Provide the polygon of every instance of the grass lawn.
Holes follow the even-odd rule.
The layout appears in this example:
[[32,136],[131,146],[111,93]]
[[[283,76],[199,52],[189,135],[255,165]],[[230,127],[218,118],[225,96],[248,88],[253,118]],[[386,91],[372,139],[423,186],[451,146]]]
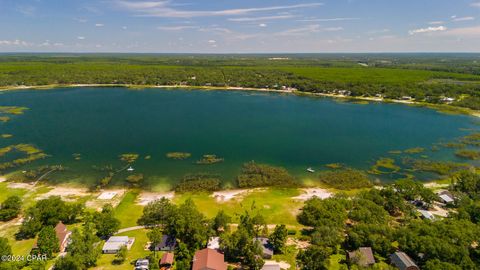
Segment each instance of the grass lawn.
[[121,265],[113,265],[112,262],[116,256],[113,254],[102,254],[97,262],[97,266],[93,269],[121,269],[119,270],[126,269],[130,270],[134,268],[133,267],[132,263],[134,263],[137,259],[144,258],[150,254],[150,251],[144,249],[144,247],[148,241],[148,237],[146,236],[147,230],[142,229],[142,230],[131,231],[118,235],[121,236],[125,236],[134,237],[135,241],[133,245],[127,254],[127,258],[125,262]]
[[296,189],[261,189],[263,190],[254,191],[248,194],[242,200],[233,200],[226,202],[220,203],[208,194],[183,194],[175,197],[174,202],[178,204],[183,202],[188,198],[192,198],[199,210],[209,218],[214,217],[218,211],[222,209],[236,220],[236,215],[243,213],[246,209],[251,209],[252,205],[255,205],[257,210],[264,215],[268,224],[283,224],[297,226],[299,225],[296,219],[296,215],[303,202],[293,200],[292,197],[299,195],[300,191]]
[[7,199],[8,197],[17,195],[15,196],[23,197],[28,191],[29,190],[23,189],[16,189],[8,188],[8,183],[6,182],[0,182],[0,203]]
[[139,194],[139,191],[130,191],[125,194],[123,199],[120,203],[115,209],[115,217],[121,221],[121,228],[126,228],[128,227],[137,226],[137,221],[141,216],[143,212],[143,207],[137,204],[136,200]]

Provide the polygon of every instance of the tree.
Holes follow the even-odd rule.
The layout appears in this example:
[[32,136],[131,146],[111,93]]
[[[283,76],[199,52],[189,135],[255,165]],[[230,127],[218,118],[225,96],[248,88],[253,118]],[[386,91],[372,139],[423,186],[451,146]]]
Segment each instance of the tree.
[[[7,255],[11,255],[11,246],[10,246],[7,238],[1,237],[0,238],[0,257],[3,256]],[[1,264],[1,260],[0,262]]]
[[284,248],[287,238],[288,234],[288,230],[287,230],[285,225],[281,224],[283,225],[277,225],[272,233],[269,237],[269,242],[272,246],[275,252],[281,253],[283,248]]
[[80,258],[76,256],[66,255],[68,256],[61,257],[57,260],[54,266],[54,270],[82,270],[86,269],[82,264]]
[[48,226],[43,228],[40,232],[38,236],[37,244],[39,253],[47,255],[47,257],[51,258],[52,257],[54,253],[59,252],[59,240],[57,236],[56,235],[54,227],[50,226]]
[[105,239],[117,232],[120,227],[120,221],[114,216],[114,212],[113,208],[110,204],[106,204],[102,209],[101,213],[95,213],[93,221],[95,225],[97,231],[96,233],[98,237]]
[[153,247],[154,255],[156,251],[156,247],[162,242],[163,238],[163,233],[161,229],[157,227],[156,227],[147,233],[147,237],[148,237],[151,243],[151,247]]
[[83,213],[83,204],[68,204],[61,200],[60,196],[51,196],[49,198],[37,201],[37,203],[26,211],[24,221],[23,221],[19,231],[16,235],[16,239],[26,239],[35,237],[38,232],[45,226],[56,226],[59,221],[61,221],[68,224],[76,221],[77,217]]
[[308,247],[305,251],[301,250],[297,256],[297,262],[301,269],[306,270],[328,270],[327,262],[331,254],[330,250],[326,248],[314,245]]
[[194,251],[204,246],[208,239],[210,233],[205,216],[200,212],[198,210],[193,201],[189,198],[182,204],[178,208],[171,217],[164,231],[168,235],[177,239],[181,242],[185,243],[190,251]]
[[175,254],[175,259],[176,269],[190,269],[192,260],[194,255],[193,251],[189,250],[189,249],[186,244],[182,243],[179,243],[178,247]]
[[55,265],[55,269],[67,270],[74,269],[85,269],[90,268],[96,266],[96,262],[100,254],[100,246],[96,245],[99,239],[95,236],[94,231],[94,225],[88,221],[83,227],[82,230],[74,229],[70,238],[71,241],[67,248],[68,252],[64,259],[66,260],[58,260]]
[[128,250],[127,251],[127,247],[125,245],[121,247],[115,256],[114,261],[113,259],[113,264],[119,265],[124,263],[126,259]]
[[0,205],[0,221],[7,221],[11,220],[15,218],[19,215],[21,208],[21,202],[22,204],[20,197],[16,196],[10,196],[1,204]]
[[220,210],[214,218],[212,226],[214,231],[218,234],[222,233],[223,232],[228,232],[229,230],[229,223],[231,222],[231,218],[230,216],[226,214],[224,210]]
[[148,205],[144,207],[143,211],[143,215],[141,217],[137,222],[139,225],[150,226],[158,226],[165,227],[170,221],[174,215],[176,211],[176,206],[172,204],[169,200],[163,197],[159,200],[152,201]]
[[456,176],[456,181],[454,185],[454,190],[466,193],[467,194],[472,198],[477,198],[480,194],[480,175],[474,172],[468,171],[462,171]]

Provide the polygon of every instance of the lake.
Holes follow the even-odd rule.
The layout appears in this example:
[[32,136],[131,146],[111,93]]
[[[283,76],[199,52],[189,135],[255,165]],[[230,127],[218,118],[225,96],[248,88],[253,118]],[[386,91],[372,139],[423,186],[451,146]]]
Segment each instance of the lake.
[[[123,167],[118,156],[124,153],[137,153],[141,156],[133,166],[136,173],[143,173],[151,186],[167,186],[185,174],[203,172],[220,174],[227,182],[233,180],[244,162],[253,161],[283,166],[299,177],[312,176],[305,171],[309,167],[318,170],[325,169],[326,164],[341,163],[347,166],[362,169],[369,169],[379,157],[390,157],[389,151],[421,147],[426,149],[421,158],[460,161],[454,155],[454,150],[442,148],[438,151],[430,151],[433,145],[454,140],[480,128],[476,119],[471,116],[442,114],[430,109],[396,104],[379,103],[361,104],[333,99],[308,97],[285,94],[239,91],[215,91],[180,89],[152,89],[134,90],[123,88],[64,88],[66,89],[9,91],[0,93],[0,105],[23,106],[30,108],[22,115],[14,116],[10,122],[0,124],[1,133],[13,134],[12,138],[0,140],[0,146],[21,143],[33,144],[46,152],[50,157],[24,167],[29,168],[44,164],[60,164],[66,167],[67,171],[50,175],[51,181],[72,181],[86,183],[97,181],[105,173],[93,168],[111,165],[115,168]],[[224,158],[224,162],[212,165],[198,165],[194,163],[207,153]],[[167,152],[187,152],[193,155],[188,160],[172,160],[165,157]],[[128,173],[124,172],[114,180],[120,183]],[[76,160],[74,154],[80,154],[81,160]],[[389,177],[382,177],[385,182]]]

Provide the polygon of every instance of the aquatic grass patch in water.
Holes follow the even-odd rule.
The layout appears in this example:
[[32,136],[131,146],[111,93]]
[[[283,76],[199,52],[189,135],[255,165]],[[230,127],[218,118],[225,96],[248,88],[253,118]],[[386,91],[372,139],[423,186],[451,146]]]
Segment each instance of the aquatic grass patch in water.
[[455,155],[461,158],[473,160],[477,160],[480,159],[480,151],[470,150],[463,149],[465,150],[460,150],[455,153]]
[[345,190],[358,189],[372,187],[373,185],[366,173],[362,171],[349,168],[340,170],[326,171],[320,173],[318,179],[319,182],[328,186],[329,187],[341,190]]
[[170,159],[181,160],[187,159],[191,157],[191,153],[183,152],[171,152],[166,154],[166,157]]
[[381,158],[370,168],[369,173],[378,175],[385,174],[398,173],[401,169],[401,167],[395,164],[395,160],[391,158]]

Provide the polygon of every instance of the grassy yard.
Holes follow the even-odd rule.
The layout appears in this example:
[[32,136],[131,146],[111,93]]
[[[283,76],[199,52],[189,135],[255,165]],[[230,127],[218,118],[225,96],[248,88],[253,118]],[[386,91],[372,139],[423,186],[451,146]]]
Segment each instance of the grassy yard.
[[112,262],[116,256],[112,254],[102,254],[97,263],[97,267],[93,269],[121,269],[119,270],[125,269],[129,269],[127,270],[133,269],[133,264],[137,259],[144,258],[150,254],[150,251],[143,249],[148,241],[148,237],[146,235],[147,231],[142,229],[142,230],[131,231],[118,235],[121,236],[125,236],[134,237],[135,241],[133,245],[127,254],[127,259],[123,264],[119,265],[113,265]]
[[293,200],[292,197],[299,195],[300,190],[294,189],[264,189],[262,190],[254,191],[248,194],[242,200],[233,200],[226,202],[218,202],[208,194],[183,194],[174,198],[175,203],[181,203],[188,198],[192,198],[200,211],[210,218],[214,217],[218,211],[222,209],[227,213],[235,218],[238,215],[249,209],[254,205],[258,211],[265,216],[267,223],[272,224],[283,224],[297,226],[298,224],[295,217],[303,203],[302,202]]
[[138,191],[130,191],[125,194],[123,199],[120,204],[116,207],[115,212],[115,217],[121,221],[121,228],[131,227],[133,226],[137,226],[137,221],[141,216],[143,212],[143,207],[137,204],[136,200],[139,194]]

